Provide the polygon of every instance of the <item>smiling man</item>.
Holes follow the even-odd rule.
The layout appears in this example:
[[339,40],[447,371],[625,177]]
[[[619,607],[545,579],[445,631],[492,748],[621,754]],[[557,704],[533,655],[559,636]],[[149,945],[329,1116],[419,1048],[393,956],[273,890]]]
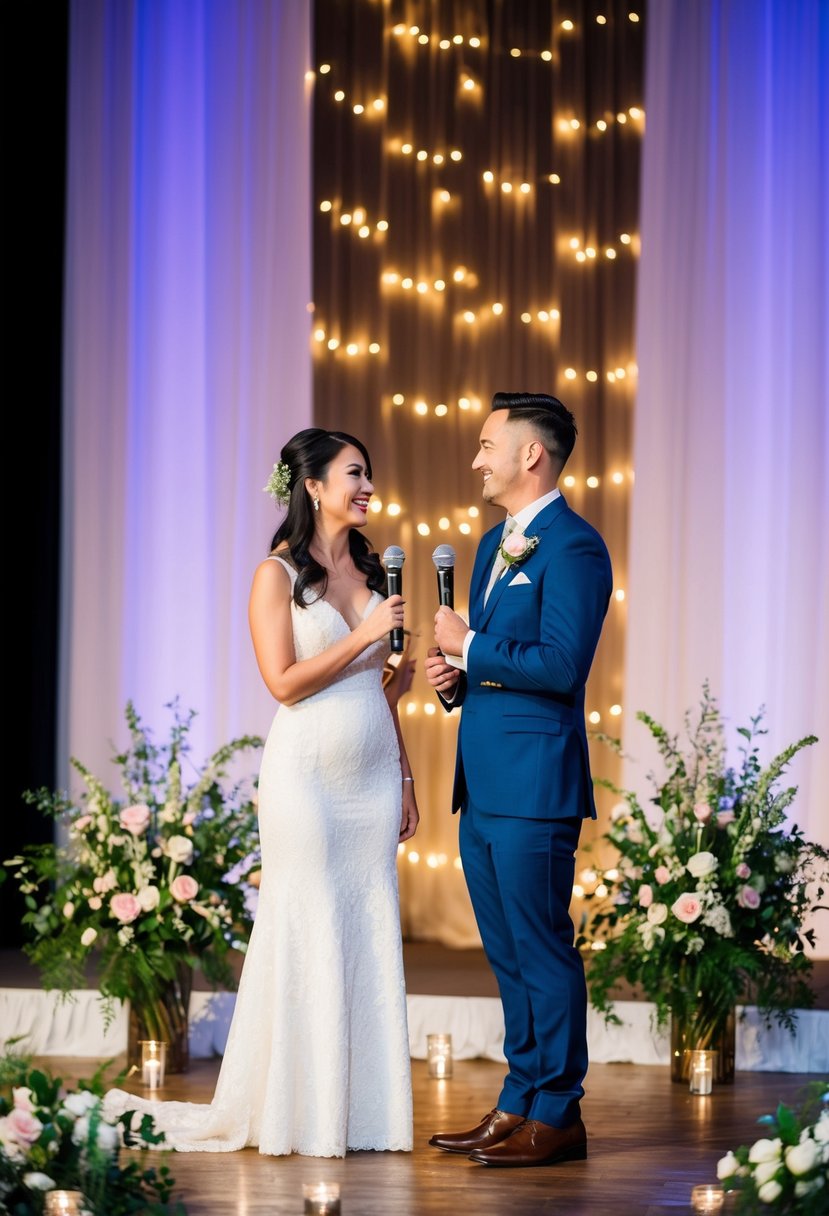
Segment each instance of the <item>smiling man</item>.
[[426,661],[426,676],[448,709],[462,705],[452,809],[461,811],[460,846],[463,867],[486,954],[498,980],[504,1012],[508,1072],[494,1108],[472,1130],[433,1135],[430,1144],[488,1166],[538,1166],[586,1156],[587,1135],[579,1113],[587,1064],[585,982],[569,912],[581,820],[595,815],[584,718],[585,687],[610,598],[612,577],[607,549],[600,535],[567,505],[556,484],[577,438],[573,416],[557,398],[545,395],[497,393],[480,435],[480,447],[472,467],[483,475],[483,500],[505,510],[508,518],[485,534],[476,555],[470,590],[470,624],[444,606],[436,613],[434,647]]

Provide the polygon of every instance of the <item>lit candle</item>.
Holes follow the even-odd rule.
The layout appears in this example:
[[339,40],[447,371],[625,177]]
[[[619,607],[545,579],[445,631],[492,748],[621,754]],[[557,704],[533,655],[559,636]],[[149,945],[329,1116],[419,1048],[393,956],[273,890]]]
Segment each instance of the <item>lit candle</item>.
[[711,1216],[722,1211],[724,1203],[724,1191],[721,1186],[714,1184],[701,1184],[693,1187],[691,1194],[691,1203],[693,1212],[699,1216]]
[[691,1093],[703,1096],[712,1094],[713,1076],[713,1051],[696,1050],[691,1053],[690,1068],[690,1080],[689,1087]]
[[53,1190],[46,1193],[44,1197],[44,1216],[80,1216],[83,1210],[84,1195],[78,1191]]
[[452,1040],[450,1034],[429,1034],[427,1038],[427,1050],[428,1072],[429,1077],[435,1079],[447,1079],[451,1077],[453,1071]]
[[314,1216],[340,1216],[341,1210],[339,1184],[318,1182],[316,1183],[303,1184],[304,1213]]
[[142,1058],[142,1084],[152,1090],[159,1088],[164,1082],[166,1055],[166,1042],[154,1040],[145,1040],[141,1042]]

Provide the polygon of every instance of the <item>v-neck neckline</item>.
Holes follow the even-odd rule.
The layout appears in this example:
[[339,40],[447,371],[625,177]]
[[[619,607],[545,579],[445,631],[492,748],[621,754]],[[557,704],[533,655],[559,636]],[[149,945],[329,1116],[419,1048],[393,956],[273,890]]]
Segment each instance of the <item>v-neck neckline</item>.
[[367,602],[362,612],[357,626],[352,627],[341,611],[329,600],[323,596],[319,596],[319,600],[327,605],[343,622],[350,633],[353,633],[365,619],[368,610],[374,599],[376,592],[371,591]]

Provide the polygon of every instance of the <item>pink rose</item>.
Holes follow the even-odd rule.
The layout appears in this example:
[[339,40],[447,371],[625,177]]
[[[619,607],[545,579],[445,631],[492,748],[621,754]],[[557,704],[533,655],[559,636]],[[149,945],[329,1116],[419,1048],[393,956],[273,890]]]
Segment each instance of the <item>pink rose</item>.
[[653,892],[652,887],[648,884],[643,884],[639,886],[638,898],[638,902],[641,907],[647,908],[653,903]]
[[741,888],[738,893],[737,900],[738,904],[744,908],[753,910],[758,908],[760,904],[760,894],[756,889],[747,885]]
[[703,824],[708,822],[712,813],[712,809],[708,803],[697,803],[693,809],[693,813],[698,822]]
[[6,1127],[16,1141],[21,1144],[34,1144],[38,1139],[43,1129],[43,1125],[37,1117],[28,1110],[16,1107],[11,1110],[6,1119]]
[[135,836],[141,835],[149,825],[151,817],[151,812],[148,806],[141,804],[137,804],[126,807],[120,812],[119,819],[121,827]]
[[174,899],[180,902],[188,902],[194,899],[199,889],[199,884],[190,875],[178,875],[170,886],[170,891]]
[[700,900],[695,893],[685,893],[678,898],[672,906],[672,911],[676,917],[686,924],[690,924],[696,921],[701,914],[702,909]]
[[656,868],[654,874],[655,880],[659,885],[663,885],[670,881],[670,871],[666,866],[661,865]]
[[141,905],[134,895],[126,893],[117,893],[110,899],[110,910],[113,916],[123,924],[127,924],[133,921],[140,915]]
[[735,821],[735,811],[728,809],[722,810],[717,813],[716,824],[719,827],[723,827]]
[[34,1109],[33,1096],[32,1091],[27,1087],[13,1087],[12,1091],[13,1097],[13,1105],[16,1109],[23,1110],[33,1113]]
[[745,880],[751,875],[751,869],[745,862],[741,862],[736,866],[735,873],[738,878]]
[[73,821],[72,826],[73,830],[82,831],[87,827],[92,820],[92,816],[88,814],[85,814],[78,817],[77,819]]
[[527,542],[525,536],[519,532],[514,532],[506,538],[503,543],[502,547],[506,553],[513,557],[520,557],[524,552]]
[[111,868],[102,876],[97,876],[93,881],[93,889],[98,894],[105,894],[117,885],[117,879],[114,872]]

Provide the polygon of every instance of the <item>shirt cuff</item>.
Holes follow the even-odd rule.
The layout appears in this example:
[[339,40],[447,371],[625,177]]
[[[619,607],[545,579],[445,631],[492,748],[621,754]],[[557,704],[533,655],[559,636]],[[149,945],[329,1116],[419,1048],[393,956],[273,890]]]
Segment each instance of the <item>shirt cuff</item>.
[[469,630],[464,638],[463,651],[462,656],[444,655],[446,663],[460,671],[467,672],[467,666],[469,647],[475,635],[475,631]]

